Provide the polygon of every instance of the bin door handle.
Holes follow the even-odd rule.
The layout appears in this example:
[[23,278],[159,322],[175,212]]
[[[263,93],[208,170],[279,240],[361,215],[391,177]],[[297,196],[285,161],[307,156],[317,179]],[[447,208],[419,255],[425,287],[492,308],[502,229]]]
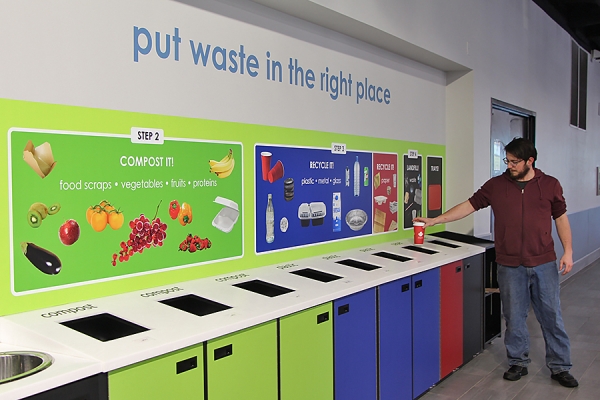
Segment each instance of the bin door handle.
[[422,280],[417,280],[415,283],[415,289],[418,288],[422,287],[423,283],[422,284]]
[[214,359],[215,361],[222,358],[232,355],[232,344],[229,344],[229,345],[218,348],[214,350]]
[[317,324],[319,324],[325,322],[329,320],[329,312],[327,312],[317,315]]
[[410,287],[410,285],[408,284],[403,284],[401,287],[401,291],[404,292],[409,291]]
[[349,312],[349,304],[344,304],[346,305],[339,306],[338,309],[338,315],[341,315]]
[[456,273],[460,273],[462,269],[462,268],[461,266],[457,266],[456,269]]
[[176,374],[179,374],[196,368],[197,366],[197,356],[196,356],[180,361],[176,363]]

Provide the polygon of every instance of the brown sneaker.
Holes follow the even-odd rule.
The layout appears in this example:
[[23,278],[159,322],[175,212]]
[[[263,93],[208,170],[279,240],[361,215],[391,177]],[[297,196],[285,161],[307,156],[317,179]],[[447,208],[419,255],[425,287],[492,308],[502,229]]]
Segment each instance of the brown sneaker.
[[554,380],[558,381],[558,383],[565,387],[573,388],[578,386],[578,381],[568,372],[570,371],[563,371],[561,372],[556,374],[552,374],[551,377]]
[[518,380],[523,376],[527,375],[528,373],[527,367],[517,366],[519,365],[513,365],[504,373],[503,378],[510,381],[516,381]]

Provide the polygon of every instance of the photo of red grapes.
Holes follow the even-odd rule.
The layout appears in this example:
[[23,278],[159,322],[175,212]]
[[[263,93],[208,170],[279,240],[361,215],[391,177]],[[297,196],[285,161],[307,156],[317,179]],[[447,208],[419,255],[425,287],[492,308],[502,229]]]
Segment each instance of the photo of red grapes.
[[141,253],[146,249],[153,247],[162,246],[166,235],[167,224],[163,223],[156,215],[151,221],[143,214],[139,214],[141,215],[128,223],[131,230],[128,240],[120,243],[121,248],[118,253],[113,253],[111,263],[114,267],[118,262],[125,262],[136,253]]

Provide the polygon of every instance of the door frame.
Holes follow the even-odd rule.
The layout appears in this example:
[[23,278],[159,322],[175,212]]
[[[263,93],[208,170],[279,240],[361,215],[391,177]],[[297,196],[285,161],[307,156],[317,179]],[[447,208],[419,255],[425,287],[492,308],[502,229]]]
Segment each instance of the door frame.
[[[524,117],[526,121],[525,132],[524,138],[525,138],[531,141],[535,144],[535,136],[536,138],[535,129],[535,124],[536,112],[522,108],[502,101],[497,99],[491,98],[491,110],[496,109],[500,110],[516,115]],[[491,125],[490,127],[490,136],[491,134]]]
[[[513,115],[516,115],[524,118],[525,122],[524,127],[523,138],[530,140],[535,146],[535,136],[536,138],[535,129],[536,113],[532,111],[492,98],[491,103],[490,113],[492,113],[494,109],[503,111]],[[492,176],[493,167],[492,166],[494,156],[493,151],[492,124],[491,117],[490,119],[490,179]],[[492,211],[490,214],[490,230],[491,240],[494,240],[494,216]],[[533,166],[535,166],[534,162]]]
[[[536,112],[522,108],[502,101],[497,99],[491,98],[491,104],[490,113],[492,113],[494,109],[503,111],[514,115],[523,117],[525,121],[524,132],[523,137],[531,141],[535,145],[536,134],[535,130],[536,126]],[[492,126],[492,122],[490,118],[490,150],[491,162],[493,162],[493,149]],[[490,178],[492,177],[490,167]],[[535,166],[534,162],[533,166]]]

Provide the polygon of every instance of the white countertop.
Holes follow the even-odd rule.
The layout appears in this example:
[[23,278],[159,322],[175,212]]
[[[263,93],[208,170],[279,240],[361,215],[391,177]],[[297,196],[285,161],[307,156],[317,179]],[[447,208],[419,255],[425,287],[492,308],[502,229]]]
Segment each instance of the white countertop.
[[[55,358],[54,364],[45,370],[29,377],[0,385],[0,399],[18,399],[102,372],[107,372],[193,345],[315,306],[373,287],[485,252],[483,247],[427,236],[423,247],[439,253],[429,255],[403,248],[413,242],[408,239],[247,270],[160,287],[11,315],[0,318],[0,351],[33,350],[49,353]],[[59,323],[94,315],[108,313],[144,327],[147,331],[109,341],[103,342]],[[232,307],[226,310],[200,317],[163,304],[158,301],[191,294]],[[275,297],[266,297],[232,285],[255,279],[285,287],[294,291]],[[288,272],[309,268],[343,277],[334,281],[325,283],[293,274]],[[381,267],[370,272],[335,263],[347,257]],[[404,263],[371,255],[380,251],[385,251],[412,258]],[[461,246],[452,248],[431,243],[433,239]]]
[[[3,400],[16,400],[57,387],[103,372],[101,363],[96,360],[74,357],[58,353],[51,353],[54,359],[53,364],[48,368],[42,371],[27,377],[0,385],[0,398]],[[31,351],[48,353],[45,348],[26,346],[17,346],[9,344],[0,343],[0,352],[21,351]]]

